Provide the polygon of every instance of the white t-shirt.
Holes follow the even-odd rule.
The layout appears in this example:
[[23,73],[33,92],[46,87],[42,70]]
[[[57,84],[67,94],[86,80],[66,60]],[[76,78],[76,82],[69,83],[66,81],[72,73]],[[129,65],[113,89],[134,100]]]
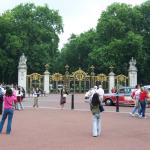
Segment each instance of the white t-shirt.
[[99,95],[100,100],[103,100],[104,92],[105,91],[101,88],[100,88],[96,90],[98,91],[97,92]]

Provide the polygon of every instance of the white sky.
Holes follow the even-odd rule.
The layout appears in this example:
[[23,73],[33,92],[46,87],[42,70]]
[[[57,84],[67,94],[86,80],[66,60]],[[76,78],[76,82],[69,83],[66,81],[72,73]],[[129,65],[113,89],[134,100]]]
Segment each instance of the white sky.
[[100,17],[101,12],[105,10],[106,10],[107,6],[111,5],[114,1],[115,2],[125,3],[133,5],[138,5],[146,1],[147,0],[0,0],[0,13],[2,13],[6,11],[6,10],[10,10],[21,3],[26,3],[31,2],[35,4],[37,7],[37,5],[41,5],[48,4],[49,8],[52,9],[57,10],[59,11],[59,15],[62,16],[63,20],[64,28],[64,33],[60,35],[60,39],[59,48],[63,48],[63,44],[65,44],[72,33],[77,34],[79,34],[88,30],[91,28],[95,28],[97,24],[97,21]]

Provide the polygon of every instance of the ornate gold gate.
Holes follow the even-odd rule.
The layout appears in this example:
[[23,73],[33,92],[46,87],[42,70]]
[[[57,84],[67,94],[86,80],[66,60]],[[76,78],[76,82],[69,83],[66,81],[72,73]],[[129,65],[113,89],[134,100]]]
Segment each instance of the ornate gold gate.
[[122,74],[118,75],[117,75],[115,79],[115,84],[117,89],[121,86],[127,86],[128,84],[128,77]]
[[95,75],[92,69],[91,75],[87,75],[89,74],[85,72],[80,68],[78,70],[69,74],[68,69],[65,73],[65,75],[59,74],[61,73],[56,73],[50,76],[50,84],[52,88],[50,89],[52,93],[53,92],[58,92],[59,87],[58,89],[59,85],[60,87],[65,86],[66,89],[71,92],[78,93],[82,93],[87,91],[92,87],[95,85],[102,85],[104,89],[107,89],[108,87],[108,77],[104,74],[99,74],[95,76]]
[[[102,85],[103,89],[108,92],[108,76],[102,73],[100,74],[95,75],[94,70],[94,66],[91,66],[91,72],[89,76],[89,74],[85,72],[80,68],[76,71],[69,74],[68,68],[70,67],[67,65],[65,66],[66,70],[64,75],[60,73],[55,73],[49,76],[49,83],[50,94],[51,92],[56,93],[58,93],[60,89],[64,86],[69,92],[80,93],[87,91],[95,85]],[[27,90],[30,94],[32,90],[32,89],[38,87],[42,90],[44,90],[44,75],[41,75],[37,73],[32,73],[34,74],[27,75]],[[121,74],[115,77],[115,84],[116,88],[119,88],[119,86],[127,86],[128,81],[128,77],[127,77],[124,75]]]
[[77,92],[79,93],[84,92],[90,88],[90,76],[82,70],[81,69],[80,67],[79,70],[76,71],[71,74],[70,77],[69,85],[71,93],[72,92]]
[[41,89],[42,91],[44,86],[43,84],[44,76],[37,73],[32,73],[34,74],[27,75],[27,89],[28,93],[32,93],[33,88],[36,88],[37,87]]

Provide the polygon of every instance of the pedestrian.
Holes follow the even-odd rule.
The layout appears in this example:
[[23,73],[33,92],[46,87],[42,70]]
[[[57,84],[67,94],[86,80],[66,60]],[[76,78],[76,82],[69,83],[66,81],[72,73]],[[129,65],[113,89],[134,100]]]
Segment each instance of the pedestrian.
[[17,109],[19,110],[23,110],[24,108],[22,102],[23,94],[20,87],[18,87],[16,91],[17,101]]
[[104,92],[104,88],[103,90],[102,85],[99,85],[99,89],[98,87],[97,92],[99,94],[99,98],[102,103],[103,100]]
[[101,102],[100,102],[98,93],[94,93],[92,99],[90,106],[91,111],[93,116],[92,127],[92,133],[93,137],[96,137],[100,135],[101,133],[101,120],[100,116],[101,118],[100,113],[100,108]]
[[146,103],[146,99],[148,98],[148,94],[146,90],[142,87],[141,90],[139,98],[140,105],[141,107],[140,112],[140,116],[138,117],[143,118],[147,118],[145,117]]
[[65,108],[64,107],[65,102],[66,104],[66,100],[68,93],[66,89],[66,88],[63,87],[60,91],[60,101],[61,109]]
[[39,105],[38,102],[40,94],[40,91],[38,87],[35,89],[33,89],[33,93],[34,101],[33,107],[35,108],[36,106],[38,109]]
[[129,113],[133,116],[135,116],[136,111],[137,111],[137,115],[140,115],[140,105],[139,98],[141,90],[140,85],[136,85],[135,88],[136,89],[132,91],[131,96],[135,101],[135,105],[131,113]]
[[10,134],[11,130],[12,120],[14,111],[13,109],[13,105],[14,101],[18,100],[17,99],[16,96],[13,95],[12,89],[8,88],[6,90],[6,94],[4,96],[4,110],[2,116],[2,118],[0,124],[0,135],[2,132],[3,126],[5,122],[6,118],[8,118],[7,128],[6,130],[6,134]]

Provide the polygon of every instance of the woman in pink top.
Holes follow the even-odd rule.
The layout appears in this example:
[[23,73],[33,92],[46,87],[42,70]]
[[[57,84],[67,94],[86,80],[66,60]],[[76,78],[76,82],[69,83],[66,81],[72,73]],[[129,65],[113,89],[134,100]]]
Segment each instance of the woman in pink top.
[[15,95],[14,97],[12,90],[9,88],[7,88],[6,91],[6,93],[4,97],[4,109],[2,117],[0,124],[0,135],[2,132],[3,126],[7,117],[8,117],[8,121],[7,125],[6,134],[10,134],[11,130],[11,127],[13,115],[14,112],[13,107],[13,102],[17,100],[16,97]]

